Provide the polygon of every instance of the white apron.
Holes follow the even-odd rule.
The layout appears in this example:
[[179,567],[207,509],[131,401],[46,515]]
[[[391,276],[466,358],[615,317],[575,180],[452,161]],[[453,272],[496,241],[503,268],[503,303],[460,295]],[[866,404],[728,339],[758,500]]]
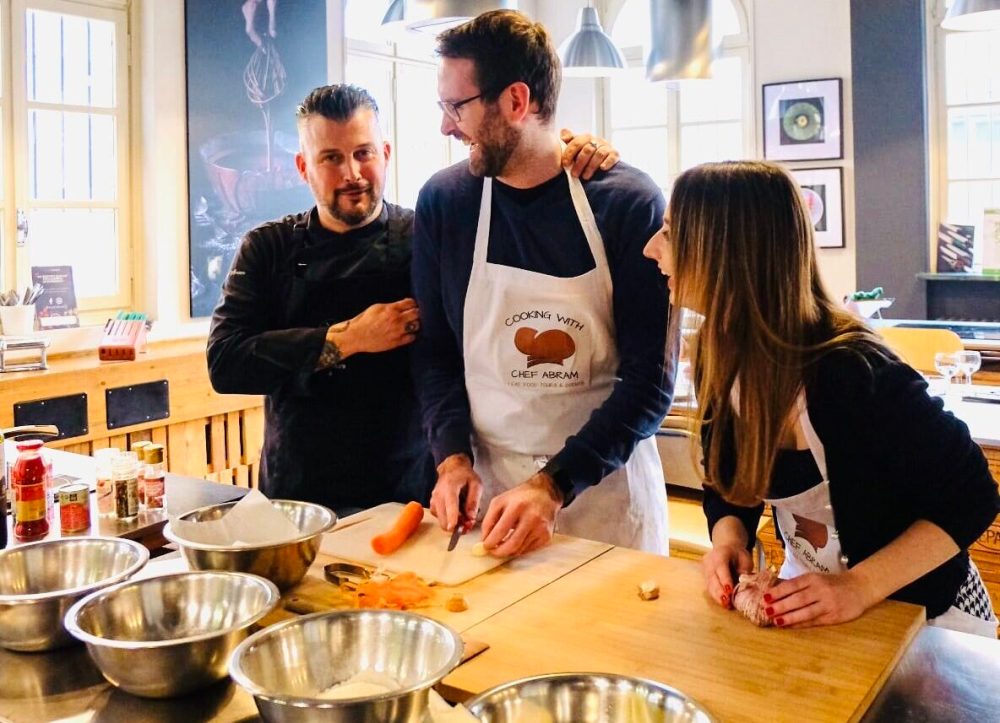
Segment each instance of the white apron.
[[[791,497],[763,500],[771,505],[785,541],[785,558],[778,577],[790,579],[809,572],[834,573],[846,572],[849,560],[842,550],[831,504],[824,446],[815,431],[807,411],[805,392],[799,394],[797,401],[800,425],[822,479],[818,485]],[[997,620],[989,621],[979,618],[953,605],[938,617],[928,620],[930,625],[996,638]]]
[[[567,172],[573,204],[595,262],[595,269],[575,278],[561,278],[487,262],[493,179],[484,179],[473,264],[465,302],[463,323],[465,380],[474,432],[475,468],[485,485],[481,509],[486,509],[492,497],[527,480],[564,446],[566,438],[577,432],[611,393],[619,364],[612,311],[612,285],[603,242],[581,183]],[[557,515],[556,528],[558,532],[668,555],[666,490],[662,469],[654,439],[642,439],[625,465],[582,493]]]

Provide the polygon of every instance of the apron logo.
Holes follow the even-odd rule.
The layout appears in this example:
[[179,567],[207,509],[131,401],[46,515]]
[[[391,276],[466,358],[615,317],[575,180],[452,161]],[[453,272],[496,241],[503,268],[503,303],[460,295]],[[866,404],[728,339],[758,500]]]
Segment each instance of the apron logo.
[[522,327],[515,332],[514,343],[517,350],[527,356],[527,368],[540,364],[554,364],[562,366],[564,361],[573,355],[577,349],[572,337],[564,331],[554,329],[539,333],[535,329],[528,327]]
[[803,539],[810,543],[814,549],[818,551],[826,546],[829,532],[827,526],[820,522],[794,514],[792,516],[796,523],[796,528],[794,533],[794,537]]

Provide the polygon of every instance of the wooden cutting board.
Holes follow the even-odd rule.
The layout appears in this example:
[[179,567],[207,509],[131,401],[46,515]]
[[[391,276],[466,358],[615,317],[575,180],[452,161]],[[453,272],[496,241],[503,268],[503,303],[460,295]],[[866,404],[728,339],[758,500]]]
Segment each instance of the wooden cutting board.
[[[596,670],[652,679],[673,686],[697,701],[723,722],[800,721],[840,723],[859,720],[924,622],[924,608],[897,602],[883,602],[848,624],[801,629],[757,628],[736,612],[723,609],[707,598],[699,563],[615,548],[561,577],[524,600],[467,629],[468,636],[491,645],[484,654],[451,672],[439,690],[448,700],[460,702],[504,681],[547,673]],[[636,595],[639,581],[655,579],[662,589],[659,599],[645,602]]]
[[461,536],[455,549],[451,552],[447,551],[450,534],[440,529],[436,519],[425,509],[424,518],[416,532],[399,550],[387,556],[376,554],[371,547],[371,538],[389,528],[397,518],[404,505],[397,503],[386,503],[345,518],[329,533],[325,535],[321,547],[322,553],[374,567],[381,567],[392,573],[413,572],[426,581],[448,586],[458,585],[504,564],[506,560],[487,555],[478,558],[472,554],[472,546],[482,538],[478,528]]

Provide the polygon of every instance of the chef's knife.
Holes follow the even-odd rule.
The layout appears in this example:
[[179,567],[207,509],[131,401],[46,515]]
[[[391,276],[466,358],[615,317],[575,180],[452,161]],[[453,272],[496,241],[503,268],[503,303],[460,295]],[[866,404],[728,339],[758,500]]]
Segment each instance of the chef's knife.
[[464,525],[465,507],[467,499],[467,493],[468,487],[466,486],[461,489],[459,500],[459,514],[458,519],[447,548],[449,552],[454,550],[463,531]]

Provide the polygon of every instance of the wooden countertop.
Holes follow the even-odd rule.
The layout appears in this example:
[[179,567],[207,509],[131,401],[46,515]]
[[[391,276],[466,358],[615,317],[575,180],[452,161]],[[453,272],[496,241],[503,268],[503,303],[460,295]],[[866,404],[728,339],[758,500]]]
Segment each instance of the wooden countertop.
[[[538,674],[571,671],[611,672],[654,679],[683,691],[724,721],[788,720],[833,721],[857,720],[862,715],[925,620],[923,608],[898,602],[882,603],[857,620],[847,624],[803,630],[758,629],[737,614],[714,605],[704,596],[700,566],[692,561],[665,558],[616,547],[536,592],[521,604],[514,605],[465,632],[491,647],[457,669],[443,681],[444,695],[458,701],[505,681]],[[642,602],[635,592],[638,582],[655,578],[661,587],[660,600]]]

